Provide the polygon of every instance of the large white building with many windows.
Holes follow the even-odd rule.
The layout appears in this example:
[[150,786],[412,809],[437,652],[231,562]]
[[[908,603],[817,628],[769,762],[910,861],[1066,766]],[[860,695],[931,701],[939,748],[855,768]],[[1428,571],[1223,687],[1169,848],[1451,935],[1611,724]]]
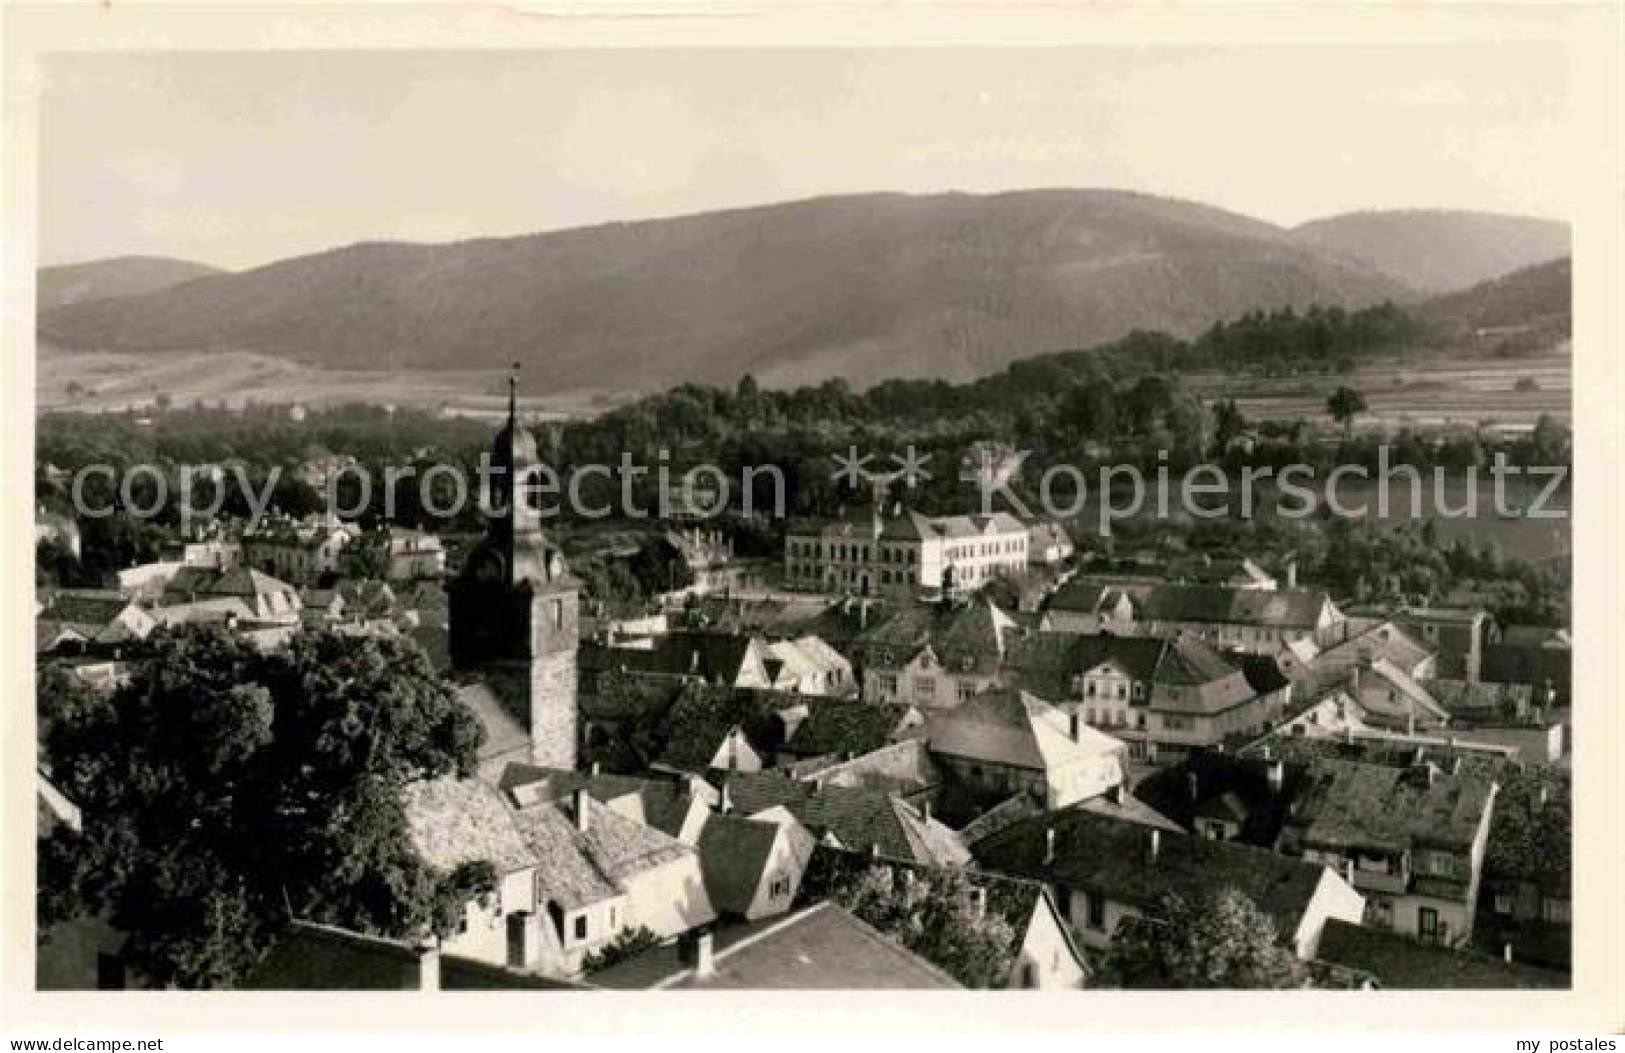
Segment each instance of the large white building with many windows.
[[896,597],[974,591],[998,577],[1017,573],[1028,565],[1030,540],[1029,527],[1007,513],[929,517],[907,510],[887,517],[878,509],[868,514],[791,525],[786,535],[785,582],[791,588],[846,594]]

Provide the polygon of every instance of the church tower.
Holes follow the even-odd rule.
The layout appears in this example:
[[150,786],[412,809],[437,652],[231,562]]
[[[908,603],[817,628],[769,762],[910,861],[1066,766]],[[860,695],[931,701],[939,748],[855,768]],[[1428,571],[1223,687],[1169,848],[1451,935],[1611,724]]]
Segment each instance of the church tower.
[[449,590],[450,654],[454,670],[476,674],[489,685],[516,719],[529,728],[532,761],[549,767],[574,768],[577,762],[578,726],[577,702],[578,582],[569,571],[560,552],[544,535],[531,486],[540,463],[535,440],[518,422],[516,376],[511,378],[507,419],[491,449],[486,534],[470,552]]

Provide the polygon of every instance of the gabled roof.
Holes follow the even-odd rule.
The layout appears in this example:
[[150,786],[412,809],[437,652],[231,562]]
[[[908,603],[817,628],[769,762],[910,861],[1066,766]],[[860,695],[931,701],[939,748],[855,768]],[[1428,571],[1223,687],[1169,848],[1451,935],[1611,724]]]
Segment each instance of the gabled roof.
[[556,802],[514,810],[513,822],[535,855],[538,902],[557,902],[566,910],[623,896],[628,878],[659,868],[693,853],[692,848],[659,831],[624,818],[588,795],[583,802],[588,812],[587,829],[581,830],[572,812],[575,802]]
[[676,944],[662,945],[593,975],[594,984],[616,989],[686,988],[717,989],[894,989],[959,988],[955,980],[833,903],[823,902],[792,914],[719,927],[714,931],[714,973],[696,977],[692,962]]
[[1463,850],[1470,846],[1497,789],[1493,780],[1467,772],[1452,774],[1428,763],[1405,768],[1322,758],[1311,764],[1303,791],[1294,801],[1287,827],[1299,830],[1304,844],[1337,848],[1366,846],[1399,851],[1417,845]]
[[884,855],[950,866],[962,865],[970,857],[953,831],[894,794],[877,789],[799,782],[777,772],[763,772],[732,775],[725,784],[737,812],[750,816],[781,805],[816,836],[831,834],[843,846],[854,851],[876,850]]
[[1402,720],[1419,709],[1439,723],[1448,721],[1450,713],[1432,697],[1428,690],[1387,659],[1379,658],[1361,671],[1361,676],[1373,676],[1387,684],[1405,701],[1395,706],[1361,691],[1357,699],[1362,707],[1379,716]]
[[[1233,843],[1150,829],[1139,824],[1074,808],[1025,820],[976,844],[973,855],[984,869],[1027,877],[1075,890],[1093,891],[1117,902],[1144,908],[1165,891],[1193,895],[1235,888],[1247,896],[1275,922],[1279,938],[1292,940],[1327,868],[1298,859]],[[1054,831],[1054,856],[1046,860],[1048,833]]]
[[927,739],[932,752],[942,755],[1039,771],[1051,771],[1081,761],[1127,751],[1124,743],[1075,719],[1053,705],[1024,691],[986,691],[955,707],[929,714]]
[[928,646],[945,666],[955,671],[990,673],[998,668],[1009,642],[1019,630],[1016,621],[983,597],[964,602],[906,603],[861,634],[853,645],[864,665],[877,668],[895,668],[906,664]]
[[446,778],[413,782],[402,789],[402,802],[414,848],[429,866],[447,873],[463,863],[485,860],[501,875],[537,865],[536,853],[514,824],[510,808],[495,788],[479,780]]
[[799,757],[811,757],[836,754],[864,754],[891,743],[911,710],[907,704],[870,702],[858,700],[814,697],[806,700],[806,714],[786,744],[786,751]]
[[1151,621],[1239,624],[1271,628],[1308,630],[1316,627],[1321,614],[1331,601],[1324,592],[1304,590],[1278,590],[1246,589],[1223,586],[1165,584],[1149,588],[1136,606],[1140,619]]
[[762,884],[775,849],[781,840],[787,842],[792,855],[802,866],[814,850],[814,840],[809,832],[793,821],[782,824],[738,815],[713,813],[708,816],[699,838],[698,849],[708,896],[717,912],[743,916],[749,908]]

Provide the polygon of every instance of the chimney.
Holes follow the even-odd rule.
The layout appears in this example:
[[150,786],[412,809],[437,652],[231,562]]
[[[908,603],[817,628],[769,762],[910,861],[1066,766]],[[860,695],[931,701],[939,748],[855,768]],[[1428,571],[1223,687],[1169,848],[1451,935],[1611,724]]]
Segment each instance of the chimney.
[[695,673],[699,672],[700,656],[699,650],[697,648],[691,651],[689,669],[691,673]]
[[872,842],[870,846],[870,854],[872,858],[879,858],[881,853],[878,842]]
[[1541,786],[1538,791],[1538,806],[1543,807],[1547,804],[1548,798],[1548,790],[1546,786]]
[[1298,570],[1296,557],[1288,560],[1286,567],[1286,584],[1288,589],[1297,589],[1297,574]]
[[1069,730],[1069,737],[1075,742],[1081,741],[1081,733],[1082,721],[1080,715],[1075,709],[1068,714]]
[[1513,946],[1511,942],[1505,942],[1503,945],[1502,954],[1504,962],[1508,964],[1512,964],[1514,960],[1513,955]]
[[1052,828],[1047,828],[1045,832],[1045,848],[1044,863],[1047,865],[1053,863],[1055,858],[1056,838],[1056,831]]
[[1267,772],[1268,785],[1271,791],[1277,793],[1281,792],[1284,782],[1284,763],[1278,759],[1271,762]]
[[588,800],[589,794],[585,788],[574,790],[573,797],[573,816],[576,829],[581,832],[588,831],[590,824],[590,816]]
[[426,992],[439,991],[441,987],[441,951],[439,938],[432,933],[426,933],[417,942],[414,947],[418,962],[420,990]]
[[731,814],[733,810],[733,803],[731,797],[731,791],[729,782],[724,780],[721,787],[718,809],[720,814]]
[[1273,759],[1273,747],[1266,743],[1262,748],[1262,756],[1265,761],[1269,761]]
[[1150,857],[1153,861],[1158,857],[1160,850],[1160,829],[1154,827],[1150,829]]
[[599,776],[601,773],[601,763],[597,760],[593,760],[590,765],[590,774],[595,777]]
[[1414,712],[1407,712],[1407,736],[1411,737],[1415,737],[1415,716]]
[[1345,860],[1344,869],[1344,881],[1352,888],[1355,882],[1355,864],[1352,858]]
[[702,979],[714,976],[716,971],[714,956],[713,936],[708,931],[698,936],[695,943],[695,955],[694,974],[696,978]]

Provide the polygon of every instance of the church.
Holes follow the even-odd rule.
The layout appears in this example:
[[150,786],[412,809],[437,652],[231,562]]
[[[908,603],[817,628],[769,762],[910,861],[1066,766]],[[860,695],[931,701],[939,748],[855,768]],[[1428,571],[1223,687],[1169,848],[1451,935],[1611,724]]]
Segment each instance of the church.
[[481,774],[494,774],[513,761],[567,769],[576,767],[578,742],[577,671],[579,581],[570,572],[559,549],[544,534],[532,490],[541,465],[534,437],[520,425],[517,406],[517,378],[510,378],[507,419],[491,446],[486,533],[468,554],[449,590],[449,646],[453,673],[459,683],[458,698],[473,711],[485,727],[487,739],[479,757]]

